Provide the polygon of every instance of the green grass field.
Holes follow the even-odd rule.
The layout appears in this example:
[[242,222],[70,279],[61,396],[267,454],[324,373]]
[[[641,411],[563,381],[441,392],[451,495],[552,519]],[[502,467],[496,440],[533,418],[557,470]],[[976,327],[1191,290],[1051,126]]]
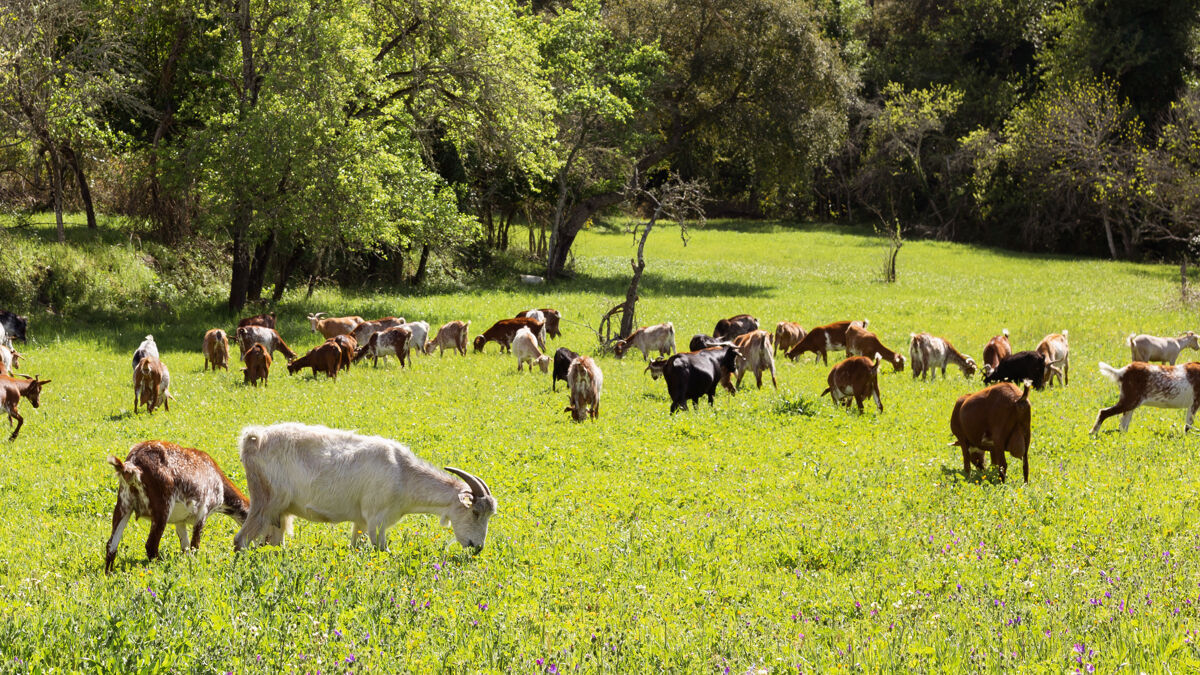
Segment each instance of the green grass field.
[[[897,284],[879,284],[880,240],[836,229],[714,222],[684,245],[669,228],[650,236],[639,323],[674,322],[680,346],[724,316],[747,311],[769,329],[785,318],[807,326],[865,316],[886,344],[907,353],[908,333],[927,329],[978,358],[986,339],[1008,327],[1015,349],[1032,349],[1044,334],[1070,329],[1071,385],[1034,393],[1030,483],[964,480],[947,422],[956,397],[981,386],[956,374],[929,384],[883,367],[884,414],[848,412],[816,396],[825,387],[826,367],[779,359],[779,388],[718,394],[715,407],[669,416],[665,385],[644,375],[641,358],[600,358],[605,380],[600,421],[573,425],[546,374],[518,374],[509,356],[418,357],[414,369],[357,367],[336,382],[289,375],[278,361],[267,389],[243,387],[240,372],[202,373],[202,331],[233,322],[218,312],[142,323],[120,320],[86,325],[35,315],[23,372],[53,379],[16,442],[3,444],[5,467],[0,479],[0,668],[16,671],[57,669],[96,672],[564,672],[1029,671],[1178,672],[1199,670],[1200,539],[1196,436],[1183,436],[1183,412],[1140,408],[1129,433],[1087,434],[1098,408],[1116,401],[1116,387],[1098,375],[1097,360],[1124,365],[1130,331],[1170,334],[1197,327],[1195,313],[1179,308],[1176,268],[1021,255],[934,242],[908,242],[901,251]],[[143,560],[147,521],[130,523],[112,577],[101,570],[118,480],[103,458],[148,438],[164,439],[206,450],[244,487],[235,443],[241,426],[295,420],[397,438],[437,465],[456,465],[485,478],[500,501],[483,553],[471,557],[429,516],[410,516],[391,528],[389,552],[347,548],[348,527],[300,522],[287,546],[232,554],[233,520],[216,515],[197,554],[182,554],[169,530],[158,563]],[[565,334],[550,347],[594,348],[586,327],[623,296],[633,247],[630,236],[592,231],[580,236],[575,281],[541,288],[507,284],[494,289],[410,296],[321,291],[309,302],[294,294],[280,307],[281,333],[299,351],[318,343],[303,317],[308,311],[470,321],[473,333],[531,306],[559,307]],[[129,356],[146,333],[157,336],[177,399],[170,412],[133,415]]]

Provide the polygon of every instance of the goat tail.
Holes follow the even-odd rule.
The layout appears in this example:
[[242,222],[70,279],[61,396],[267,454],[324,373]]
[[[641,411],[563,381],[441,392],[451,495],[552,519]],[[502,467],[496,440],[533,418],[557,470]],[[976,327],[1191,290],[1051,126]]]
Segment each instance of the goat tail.
[[1061,333],[1064,339],[1064,341],[1068,339],[1069,335],[1069,331],[1067,329],[1063,329]]
[[1099,362],[1099,369],[1102,375],[1106,377],[1113,382],[1119,384],[1128,366],[1121,368],[1116,368],[1104,362]]
[[140,484],[141,471],[135,464],[127,464],[119,458],[115,456],[108,456],[107,461],[114,469],[122,480],[128,483]]
[[1135,333],[1130,333],[1125,340],[1128,347],[1132,347],[1133,342],[1136,335]]
[[819,398],[824,396],[829,393],[832,397],[832,387],[826,387],[821,393],[818,397]]
[[1027,382],[1024,384],[1022,396],[1018,400],[1018,402],[1027,401],[1029,396],[1030,388],[1029,384]]
[[1002,331],[1002,335],[1006,338],[1010,337],[1009,336],[1009,332],[1007,328],[1003,328]]

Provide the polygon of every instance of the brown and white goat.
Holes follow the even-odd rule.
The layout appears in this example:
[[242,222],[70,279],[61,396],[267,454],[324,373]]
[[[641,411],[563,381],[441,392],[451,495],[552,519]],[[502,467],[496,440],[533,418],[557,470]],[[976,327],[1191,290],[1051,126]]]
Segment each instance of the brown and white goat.
[[1095,423],[1090,433],[1096,434],[1104,420],[1115,415],[1121,414],[1120,431],[1127,431],[1134,410],[1141,405],[1154,407],[1186,410],[1185,421],[1185,433],[1191,429],[1197,409],[1200,405],[1200,363],[1194,362],[1171,366],[1149,364],[1142,362],[1134,362],[1122,368],[1115,368],[1101,361],[1098,367],[1103,375],[1120,386],[1120,397],[1115,405],[1100,410]]
[[[105,573],[112,573],[122,535],[131,516],[150,519],[151,525],[145,548],[148,560],[158,559],[160,541],[168,524],[174,524],[182,550],[199,549],[203,527],[208,516],[217,512],[228,515],[243,524],[249,511],[249,502],[207,453],[162,441],[146,441],[134,445],[124,461],[115,456],[107,458],[121,480],[112,518],[112,531],[106,546]],[[192,528],[190,541],[187,530],[189,524]]]
[[276,351],[280,351],[289,362],[298,355],[289,347],[276,330],[259,326],[245,326],[237,329],[237,340],[241,349],[241,354],[243,358],[248,350],[256,343],[263,344],[267,351],[272,354]]
[[890,362],[896,372],[904,371],[906,357],[889,349],[878,339],[877,335],[860,326],[850,325],[846,331],[846,351],[848,355],[856,355],[870,357],[881,355],[886,361]]
[[1173,338],[1159,337],[1148,335],[1129,335],[1126,341],[1131,350],[1131,361],[1154,362],[1163,362],[1174,365],[1183,349],[1188,348],[1200,350],[1200,340],[1194,331],[1188,331],[1178,337]]
[[379,332],[395,327],[404,325],[407,321],[402,317],[385,317],[375,320],[362,322],[354,328],[351,334],[357,341],[359,345],[366,345],[373,334]]
[[425,349],[425,354],[431,354],[435,348],[439,349],[439,356],[443,355],[446,347],[458,352],[463,356],[467,355],[468,334],[470,321],[456,321],[444,323],[439,329],[435,338],[426,342]]
[[228,338],[224,330],[217,328],[207,330],[204,336],[202,346],[202,351],[205,359],[204,370],[208,370],[210,366],[214,372],[219,368],[227,370],[230,355]]
[[331,379],[336,380],[338,371],[342,361],[342,349],[336,344],[328,341],[312,349],[302,357],[290,361],[287,365],[289,376],[306,367],[311,368],[314,379],[318,372],[323,372]]
[[783,351],[785,355],[790,350],[800,343],[808,333],[805,330],[799,323],[784,321],[777,322],[774,335],[774,348],[776,352]]
[[51,380],[40,381],[37,376],[31,378],[27,375],[20,378],[0,376],[0,408],[6,412],[11,426],[14,418],[17,422],[16,428],[10,436],[10,440],[16,440],[23,425],[23,417],[19,414],[18,407],[19,402],[22,397],[26,398],[35,409],[40,406],[40,393],[42,386],[49,384]]
[[1069,385],[1069,357],[1068,330],[1063,330],[1061,334],[1055,334],[1047,335],[1037,346],[1036,351],[1043,356],[1046,363],[1044,379],[1052,388],[1055,376],[1063,386]]
[[513,338],[511,350],[517,360],[518,372],[521,372],[523,365],[528,362],[530,373],[536,362],[544,374],[548,372],[552,357],[543,353],[538,347],[536,338],[527,327],[522,327]]
[[815,327],[808,333],[786,353],[787,358],[794,361],[805,352],[813,352],[828,366],[828,351],[841,351],[846,349],[847,330],[852,326],[864,328],[870,323],[865,319],[861,321],[841,321]]
[[263,345],[256,343],[246,354],[243,360],[246,365],[242,368],[244,375],[244,384],[256,385],[261,380],[265,386],[268,381],[272,359],[271,354],[267,352]]
[[320,333],[324,338],[328,339],[338,336],[352,333],[357,326],[365,321],[361,316],[350,316],[323,318],[324,312],[307,315],[312,332]]
[[1012,354],[1008,331],[1005,327],[1000,335],[992,337],[983,349],[981,371],[985,377],[990,375],[998,366],[1002,360]]
[[527,328],[537,337],[539,349],[545,349],[545,322],[533,318],[523,318],[503,319],[498,321],[481,334],[477,336],[473,342],[474,351],[482,353],[487,343],[493,340],[499,344],[501,353],[511,351],[511,343],[517,332],[522,328]]
[[773,342],[771,334],[764,330],[755,330],[732,339],[740,354],[735,361],[737,376],[737,385],[739,389],[744,375],[747,370],[753,371],[758,388],[762,388],[762,375],[764,371],[769,370],[771,374],[773,386],[777,389],[776,372],[773,354]]
[[864,356],[852,356],[835,365],[829,374],[827,380],[828,386],[820,395],[830,394],[833,401],[849,407],[851,398],[856,401],[860,413],[864,412],[863,400],[873,398],[881,414],[883,410],[878,383],[878,373],[881,362],[877,356],[874,361]]
[[1007,470],[1006,453],[1022,459],[1023,480],[1028,483],[1029,472],[1028,453],[1031,440],[1031,414],[1028,385],[1022,390],[1012,383],[1004,382],[960,397],[955,403],[950,422],[951,432],[957,439],[950,445],[959,446],[962,451],[964,477],[968,474],[971,463],[983,471],[984,450],[990,452],[992,465],[998,465],[1001,482],[1006,482]]
[[947,365],[955,365],[960,368],[965,378],[971,378],[976,370],[976,363],[972,358],[960,353],[948,340],[923,332],[910,335],[909,355],[914,380],[919,376],[923,381],[930,377],[935,379],[939,368],[944,380],[946,376]]
[[170,382],[169,371],[165,364],[155,356],[147,356],[139,361],[138,365],[134,369],[134,413],[137,413],[139,403],[145,406],[148,412],[152,413],[157,406],[162,405],[169,413],[169,401],[174,399],[169,390]]
[[8,345],[0,344],[0,375],[6,375],[11,376],[13,371],[20,367],[20,360],[24,356]]
[[590,417],[594,419],[598,418],[603,379],[602,372],[591,357],[581,356],[572,361],[567,371],[567,381],[569,392],[569,405],[564,411],[572,413],[572,420],[581,422]]
[[624,339],[618,341],[613,345],[614,354],[619,360],[631,349],[639,349],[643,354],[644,361],[649,359],[648,354],[652,351],[657,351],[664,356],[669,356],[675,352],[675,334],[672,322],[666,322],[661,324],[639,328]]
[[560,327],[561,313],[557,310],[550,308],[540,308],[523,311],[517,314],[515,318],[536,318],[545,322],[546,336],[553,339],[561,336]]
[[395,326],[372,334],[368,341],[356,352],[354,360],[358,361],[370,354],[373,358],[373,365],[377,367],[379,358],[383,358],[386,366],[388,354],[395,356],[399,361],[402,368],[407,364],[412,365],[410,354],[411,330],[405,326]]

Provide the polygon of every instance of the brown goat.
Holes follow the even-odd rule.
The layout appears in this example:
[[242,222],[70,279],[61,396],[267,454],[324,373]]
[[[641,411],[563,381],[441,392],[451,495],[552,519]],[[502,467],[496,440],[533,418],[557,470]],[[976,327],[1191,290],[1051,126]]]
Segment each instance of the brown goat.
[[398,326],[403,326],[406,322],[405,317],[386,317],[374,320],[362,322],[355,327],[351,334],[360,346],[366,345],[370,338],[374,333]]
[[312,331],[322,334],[327,339],[353,332],[356,326],[364,322],[363,318],[359,316],[351,316],[323,318],[324,313],[308,314]]
[[842,351],[846,349],[846,334],[849,327],[853,325],[865,328],[869,324],[866,319],[862,321],[841,321],[821,326],[815,327],[800,340],[791,350],[786,353],[787,358],[794,361],[805,352],[813,352],[821,358],[824,364],[828,365],[827,351]]
[[338,371],[342,360],[342,352],[340,347],[332,342],[325,342],[312,349],[302,357],[289,362],[288,367],[289,376],[306,367],[311,368],[315,379],[317,372],[323,372],[331,379],[336,380]]
[[828,386],[820,395],[829,394],[835,403],[841,403],[848,408],[852,396],[857,404],[860,413],[864,412],[863,401],[873,397],[880,413],[884,412],[877,379],[880,362],[878,358],[873,361],[864,356],[852,356],[835,365],[829,374],[827,380]]
[[354,358],[355,353],[358,348],[358,344],[353,335],[347,334],[343,334],[327,339],[327,342],[332,342],[338,346],[342,354],[342,361],[340,365],[341,369],[348,370]]
[[202,350],[205,360],[204,371],[208,370],[210,366],[214,372],[220,367],[228,371],[229,354],[229,343],[226,333],[221,329],[215,328],[206,332],[202,344]]
[[1012,354],[1008,331],[1005,327],[1000,335],[995,336],[990,339],[983,350],[981,371],[985,377],[991,374],[992,371],[996,369],[1001,361]]
[[262,344],[256,343],[246,354],[244,359],[245,365],[242,369],[244,374],[244,384],[256,385],[261,380],[265,386],[267,384],[272,363],[272,357]]
[[557,310],[550,308],[541,308],[534,310],[528,310],[518,313],[515,318],[538,318],[537,313],[541,313],[541,319],[545,322],[546,328],[546,335],[550,338],[557,338],[561,336],[560,327],[561,313]]
[[1023,392],[1011,383],[1003,382],[979,391],[961,396],[955,404],[950,421],[951,431],[957,440],[951,444],[962,448],[964,476],[968,474],[972,462],[981,471],[984,467],[984,451],[990,451],[992,464],[999,467],[1001,482],[1006,482],[1007,468],[1006,453],[1022,459],[1024,481],[1028,483],[1029,471],[1028,454],[1031,438],[1031,409],[1028,398],[1029,387],[1025,386]]
[[435,348],[439,348],[439,356],[443,355],[446,348],[450,348],[454,351],[458,351],[461,355],[466,356],[470,321],[450,321],[440,327],[435,338],[426,342],[425,349],[425,354],[431,354]]
[[860,326],[851,325],[847,328],[845,347],[848,355],[855,355],[873,357],[877,354],[892,364],[895,371],[899,372],[904,370],[906,360],[904,356],[885,347],[875,334]]
[[1063,330],[1061,334],[1049,334],[1037,346],[1036,351],[1042,355],[1046,364],[1044,377],[1047,384],[1053,388],[1055,376],[1063,386],[1069,385],[1069,355],[1068,330]]
[[17,426],[10,436],[10,440],[16,440],[23,425],[23,418],[18,411],[19,398],[25,397],[36,410],[40,404],[40,393],[42,385],[49,384],[51,380],[40,381],[36,375],[32,378],[25,376],[14,378],[6,376],[0,376],[0,408],[8,414],[10,427],[14,418],[17,422]]
[[[243,493],[235,486],[207,453],[162,441],[147,441],[133,445],[125,461],[113,456],[107,458],[118,474],[120,485],[112,519],[112,531],[106,546],[105,573],[112,573],[123,532],[131,516],[150,519],[151,525],[145,548],[149,561],[158,558],[161,538],[168,524],[174,524],[182,549],[198,549],[206,518],[213,513],[223,513],[243,524],[248,514],[249,502]],[[189,543],[187,525],[193,525]]]
[[507,352],[511,350],[511,343],[517,332],[523,327],[527,327],[536,338],[540,349],[545,350],[545,323],[534,318],[515,318],[499,320],[484,332],[476,337],[473,344],[475,352],[483,352],[485,344],[493,340],[500,345],[501,352]]
[[800,343],[807,334],[804,328],[799,323],[784,321],[777,322],[774,335],[774,351],[777,353],[782,350],[786,356],[788,351]]
[[238,328],[249,326],[259,326],[272,329],[276,329],[276,317],[275,312],[269,312],[241,319],[237,325]]

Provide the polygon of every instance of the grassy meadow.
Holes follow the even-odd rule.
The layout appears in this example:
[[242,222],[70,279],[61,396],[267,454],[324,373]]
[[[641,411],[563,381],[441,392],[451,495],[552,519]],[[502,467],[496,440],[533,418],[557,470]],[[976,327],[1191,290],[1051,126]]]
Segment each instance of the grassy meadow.
[[[489,344],[486,355],[417,357],[413,369],[357,367],[334,382],[274,366],[267,388],[245,388],[240,372],[202,373],[201,336],[208,327],[232,328],[234,318],[218,311],[153,319],[76,322],[35,314],[22,372],[51,378],[38,411],[22,401],[22,437],[0,447],[0,670],[118,672],[822,672],[855,671],[1193,672],[1200,668],[1200,483],[1196,480],[1200,437],[1183,435],[1183,411],[1140,408],[1127,435],[1113,418],[1095,439],[1087,435],[1098,408],[1116,401],[1117,388],[1098,374],[1096,361],[1125,364],[1129,332],[1168,334],[1197,328],[1196,313],[1178,306],[1178,268],[1024,255],[935,242],[905,243],[895,285],[877,282],[884,251],[878,238],[842,229],[714,221],[684,244],[669,227],[650,235],[638,322],[673,321],[679,347],[726,315],[751,312],[768,330],[785,318],[807,326],[865,316],[887,346],[906,352],[909,332],[932,331],[978,359],[987,339],[1008,327],[1015,350],[1032,349],[1044,334],[1070,329],[1071,385],[1034,393],[1030,484],[1021,484],[1019,463],[1004,486],[990,474],[965,481],[947,422],[956,397],[981,387],[952,370],[945,381],[920,382],[885,365],[880,381],[885,412],[851,413],[819,398],[828,370],[808,357],[778,363],[779,389],[746,387],[734,398],[720,391],[714,407],[669,416],[665,385],[644,374],[640,356],[599,359],[605,380],[599,421],[574,425],[546,374],[516,373],[515,360]],[[118,480],[104,458],[152,437],[204,449],[244,488],[235,442],[243,424],[314,422],[397,438],[434,464],[459,466],[486,479],[501,504],[482,553],[471,557],[431,516],[407,516],[389,531],[390,551],[348,548],[349,527],[297,522],[297,536],[283,547],[232,554],[233,520],[214,515],[197,554],[182,554],[169,527],[159,563],[145,564],[146,520],[128,526],[112,577],[101,569]],[[627,234],[592,229],[578,240],[574,281],[532,288],[515,283],[414,296],[319,290],[310,301],[292,293],[278,309],[283,337],[300,352],[319,343],[303,316],[309,311],[471,322],[472,335],[524,308],[548,306],[562,310],[564,336],[549,343],[586,352],[596,344],[586,327],[624,295],[634,243]],[[130,355],[146,333],[154,333],[173,378],[171,411],[132,415]]]

